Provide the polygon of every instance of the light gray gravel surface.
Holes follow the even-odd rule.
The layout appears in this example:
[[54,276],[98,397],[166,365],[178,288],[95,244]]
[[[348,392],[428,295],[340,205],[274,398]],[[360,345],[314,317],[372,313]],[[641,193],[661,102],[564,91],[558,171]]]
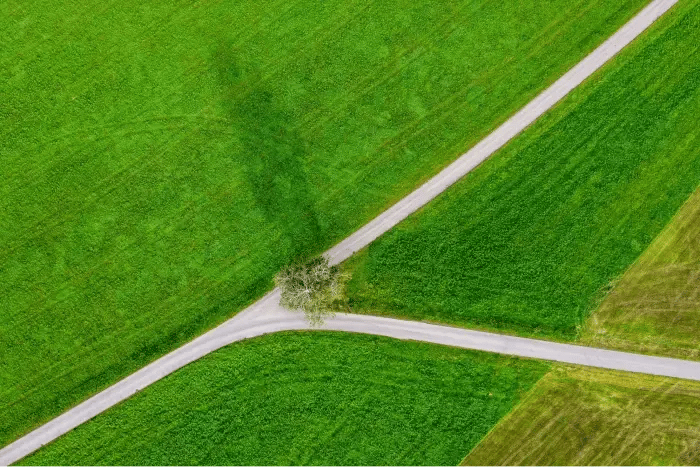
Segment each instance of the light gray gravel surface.
[[[678,0],[654,0],[638,14],[590,54],[503,124],[454,162],[423,185],[326,253],[333,265],[343,261],[427,203],[483,161],[553,106],[630,42],[675,4]],[[279,307],[279,291],[273,291],[251,306],[223,324],[159,359],[38,428],[0,450],[0,465],[9,465],[172,372],[225,345],[244,339],[278,331],[307,329],[308,325],[301,314],[288,312]],[[342,314],[326,322],[323,329],[381,335],[512,355],[658,375],[700,380],[700,363],[674,359],[646,356],[475,331],[453,327],[371,316]]]
[[421,186],[331,249],[326,253],[333,264],[342,262],[355,252],[363,248],[430,201],[482,162],[541,116],[621,50],[675,4],[678,0],[654,0],[591,53],[499,127],[451,164]]
[[[510,355],[604,368],[695,380],[700,382],[700,362],[641,355],[477,331],[455,327],[381,317],[351,314],[338,314],[319,329],[379,335]],[[256,303],[227,322],[147,366],[39,428],[0,451],[0,464],[4,465],[17,460],[167,375],[193,361],[232,342],[281,331],[311,329],[302,313],[288,311],[279,306],[279,292],[275,290]]]

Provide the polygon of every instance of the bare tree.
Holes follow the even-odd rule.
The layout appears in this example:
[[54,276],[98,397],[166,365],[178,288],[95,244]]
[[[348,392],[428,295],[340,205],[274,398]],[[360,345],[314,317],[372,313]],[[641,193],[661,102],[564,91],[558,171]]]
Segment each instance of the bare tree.
[[320,326],[326,318],[331,317],[344,306],[344,286],[348,277],[341,272],[339,266],[330,266],[327,258],[321,256],[310,260],[304,263],[296,263],[280,271],[275,277],[275,283],[281,292],[281,305],[289,309],[303,311],[311,326]]

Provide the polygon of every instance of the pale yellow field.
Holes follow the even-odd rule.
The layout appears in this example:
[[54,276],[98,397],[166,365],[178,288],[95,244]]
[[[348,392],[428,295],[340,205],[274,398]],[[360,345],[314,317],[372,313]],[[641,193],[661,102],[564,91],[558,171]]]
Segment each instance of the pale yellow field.
[[[700,465],[700,383],[634,374],[576,367],[560,366],[544,377],[509,415],[505,417],[463,461],[465,465]],[[687,201],[659,236],[612,288],[588,322],[579,341],[587,345],[700,360],[700,188]]]
[[603,370],[561,366],[544,377],[514,411],[504,418],[464,460],[463,465],[700,465],[700,383]]
[[688,200],[661,234],[624,275],[591,317],[581,336],[581,342],[585,344],[683,358],[700,359],[700,190],[698,190]]
[[[700,383],[579,367],[559,366],[543,378],[514,410],[500,422],[464,460],[465,465],[700,465]],[[578,341],[587,345],[700,360],[700,188],[686,202],[659,236],[617,282],[588,321]]]

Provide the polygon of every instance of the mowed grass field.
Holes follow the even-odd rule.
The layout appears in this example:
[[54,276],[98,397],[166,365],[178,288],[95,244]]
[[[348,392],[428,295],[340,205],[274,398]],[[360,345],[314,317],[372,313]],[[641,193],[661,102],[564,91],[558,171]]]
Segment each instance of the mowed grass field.
[[609,347],[630,351],[657,354],[680,358],[696,359],[700,358],[700,259],[700,190],[696,190],[678,212],[671,222],[623,276],[588,321],[580,340],[584,344]]
[[700,102],[700,3],[682,2],[555,109],[436,200],[369,246],[353,263],[354,276],[349,288],[355,311],[388,314],[560,339],[575,339],[582,324],[610,288],[610,283],[627,269],[662,230],[700,181],[700,127],[696,121]]
[[569,367],[558,367],[542,378],[518,406],[498,424],[480,444],[463,460],[462,465],[698,465],[700,459],[700,384],[688,381],[593,369]]
[[0,446],[8,442],[235,313],[269,288],[276,269],[293,258],[322,251],[349,234],[459,155],[565,71],[633,15],[646,1],[597,0],[536,2],[434,1],[403,2],[297,1],[103,1],[7,0],[0,3],[0,252]]
[[182,369],[22,460],[32,465],[456,465],[466,454],[550,367],[545,363],[381,337],[327,332],[275,334],[230,345]]

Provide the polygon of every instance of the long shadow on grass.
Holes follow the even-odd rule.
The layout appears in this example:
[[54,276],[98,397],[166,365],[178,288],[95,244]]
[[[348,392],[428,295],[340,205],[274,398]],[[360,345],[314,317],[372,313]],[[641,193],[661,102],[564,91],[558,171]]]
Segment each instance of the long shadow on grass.
[[313,206],[310,185],[304,169],[304,162],[309,154],[308,145],[296,132],[291,131],[293,120],[280,101],[265,85],[257,68],[246,63],[231,45],[222,45],[214,52],[213,61],[221,90],[222,101],[235,128],[235,132],[242,146],[242,151],[234,155],[244,167],[244,171],[257,203],[267,221],[277,226],[279,230],[289,238],[293,256],[308,255],[320,241],[321,231]]

